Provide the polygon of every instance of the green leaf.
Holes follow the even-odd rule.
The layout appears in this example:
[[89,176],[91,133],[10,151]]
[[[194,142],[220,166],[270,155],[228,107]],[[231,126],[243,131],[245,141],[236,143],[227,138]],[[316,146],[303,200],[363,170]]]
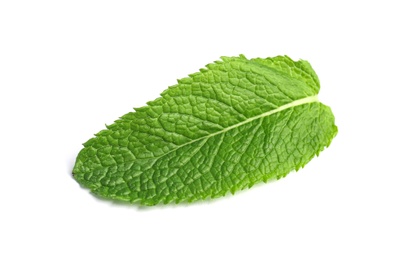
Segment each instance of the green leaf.
[[178,80],[178,84],[170,87],[162,93],[161,97],[123,116],[84,144],[77,158],[73,173],[75,179],[81,184],[100,196],[113,199],[140,203],[146,205],[197,200],[220,197],[252,186],[257,183],[286,176],[290,171],[300,169],[329,144],[337,132],[331,109],[318,101],[317,96],[320,87],[318,78],[307,60],[295,62],[286,56],[262,59],[247,59],[242,55],[238,57],[224,57],[189,77]]

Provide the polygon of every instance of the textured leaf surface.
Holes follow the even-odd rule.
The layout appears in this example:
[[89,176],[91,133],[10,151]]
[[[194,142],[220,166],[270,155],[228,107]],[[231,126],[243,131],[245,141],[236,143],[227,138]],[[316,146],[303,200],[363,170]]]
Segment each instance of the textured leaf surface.
[[262,59],[258,58],[249,60],[242,55],[238,57],[225,57],[194,74],[178,81],[177,85],[170,87],[162,93],[161,97],[134,111],[125,115],[85,143],[77,158],[73,173],[78,182],[100,196],[124,201],[137,202],[146,205],[171,202],[192,201],[223,196],[228,193],[248,188],[259,182],[283,177],[291,171],[302,167],[329,144],[338,131],[330,108],[317,101],[317,96],[320,87],[318,78],[308,62],[304,61],[295,62],[285,56]]

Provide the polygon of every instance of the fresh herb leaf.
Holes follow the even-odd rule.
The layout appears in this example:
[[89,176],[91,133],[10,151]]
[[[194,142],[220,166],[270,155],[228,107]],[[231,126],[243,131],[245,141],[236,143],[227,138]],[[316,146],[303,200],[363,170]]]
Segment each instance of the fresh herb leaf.
[[320,87],[318,77],[307,61],[295,62],[286,56],[262,59],[247,59],[242,55],[238,57],[224,57],[189,77],[178,80],[178,84],[170,87],[162,93],[161,97],[123,116],[84,144],[77,158],[73,173],[75,179],[81,184],[100,196],[117,200],[136,202],[146,205],[197,200],[220,197],[252,186],[257,183],[283,177],[291,171],[300,169],[329,144],[337,132],[331,109],[319,102],[317,97]]

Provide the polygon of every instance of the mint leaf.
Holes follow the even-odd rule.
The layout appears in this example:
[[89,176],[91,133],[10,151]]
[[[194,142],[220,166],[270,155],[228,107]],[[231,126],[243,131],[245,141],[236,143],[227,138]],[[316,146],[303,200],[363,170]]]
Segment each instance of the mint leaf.
[[158,98],[147,105],[125,115],[85,143],[77,158],[73,173],[75,179],[81,184],[100,196],[113,199],[140,203],[146,205],[197,200],[220,197],[252,186],[257,183],[283,177],[291,171],[300,169],[329,144],[338,131],[330,108],[320,103],[317,97],[320,87],[318,77],[307,61],[295,62],[286,56],[262,59],[247,59],[242,55],[238,57],[224,57],[189,77],[178,80],[178,84],[167,89]]

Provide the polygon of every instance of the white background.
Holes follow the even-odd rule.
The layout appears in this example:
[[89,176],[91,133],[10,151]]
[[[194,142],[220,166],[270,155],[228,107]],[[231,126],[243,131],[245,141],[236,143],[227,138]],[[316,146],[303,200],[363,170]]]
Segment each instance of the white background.
[[[0,259],[321,259],[417,259],[417,229],[416,110],[417,69],[416,12],[411,1],[235,1],[6,1],[0,1],[0,200]],[[308,60],[319,75],[322,88],[319,96],[322,102],[332,107],[340,131],[331,146],[301,170],[279,181],[258,185],[250,189],[225,198],[188,205],[171,205],[146,208],[113,203],[96,198],[71,178],[71,172],[76,156],[84,142],[120,116],[154,99],[168,86],[222,56],[242,54],[249,58],[282,55]]]

